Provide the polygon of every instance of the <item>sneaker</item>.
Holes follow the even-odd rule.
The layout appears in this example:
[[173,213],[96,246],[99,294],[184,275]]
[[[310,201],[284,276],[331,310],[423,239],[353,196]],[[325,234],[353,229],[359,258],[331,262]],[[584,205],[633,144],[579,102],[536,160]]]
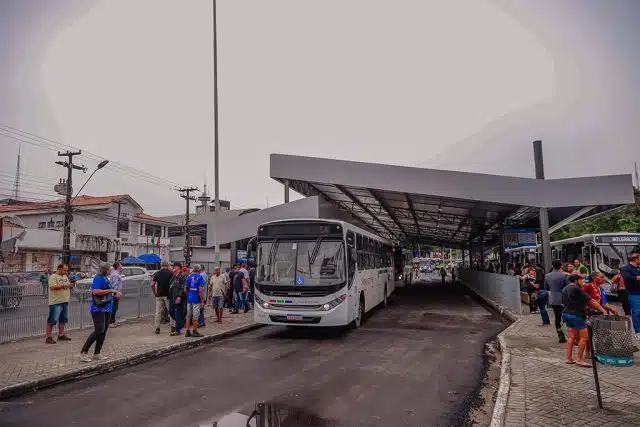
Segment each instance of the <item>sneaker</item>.
[[117,328],[121,325],[118,323],[113,323],[108,326],[111,328]]
[[176,328],[175,327],[171,327],[170,333],[171,332],[172,333],[176,332]]
[[206,325],[204,322],[203,324],[199,324],[198,327],[201,328],[206,327]]
[[197,330],[191,333],[191,337],[200,338],[198,337],[202,337],[205,335],[200,334]]
[[93,356],[93,360],[102,361],[104,361],[108,359],[109,358],[105,356],[100,354],[94,354]]
[[160,328],[156,328],[155,330],[155,334],[160,334]]
[[47,337],[45,341],[46,344],[54,344],[57,342],[51,337]]
[[170,333],[170,336],[179,336],[182,334],[178,331],[174,331]]
[[189,330],[187,330],[185,334],[185,337],[191,337],[191,331]]
[[93,361],[93,358],[87,354],[80,353],[80,361],[88,363]]
[[66,335],[60,335],[62,336],[58,336],[58,341],[71,341],[71,338]]

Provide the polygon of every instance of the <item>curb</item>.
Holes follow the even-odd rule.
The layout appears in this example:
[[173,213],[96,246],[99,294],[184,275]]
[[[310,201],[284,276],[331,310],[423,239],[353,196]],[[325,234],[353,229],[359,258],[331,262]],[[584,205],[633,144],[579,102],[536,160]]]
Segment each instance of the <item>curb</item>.
[[204,344],[213,343],[237,335],[257,329],[265,325],[252,323],[248,325],[243,326],[215,335],[207,336],[197,339],[171,345],[132,356],[116,359],[96,365],[88,366],[69,372],[45,378],[23,382],[6,387],[0,388],[0,399],[3,400],[12,397],[16,397],[24,394],[55,385],[110,372],[123,367],[137,365],[169,354],[194,348]]
[[494,405],[493,412],[491,419],[490,427],[504,427],[507,404],[511,385],[511,354],[506,344],[504,335],[521,322],[521,317],[502,306],[476,292],[476,291],[466,284],[460,282],[473,297],[512,323],[497,336],[498,349],[502,352],[500,379],[498,391]]

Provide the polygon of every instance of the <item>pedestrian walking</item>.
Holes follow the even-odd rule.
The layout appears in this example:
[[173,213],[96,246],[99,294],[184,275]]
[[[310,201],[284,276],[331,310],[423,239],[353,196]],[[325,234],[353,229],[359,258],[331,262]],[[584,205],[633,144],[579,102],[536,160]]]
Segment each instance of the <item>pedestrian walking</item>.
[[[109,277],[109,280],[113,288],[121,294],[123,293],[122,284],[122,270],[123,268],[121,262],[115,262],[113,265],[112,271]],[[120,326],[116,321],[116,316],[119,304],[120,298],[115,298],[113,304],[110,321],[110,327],[116,328]]]
[[[113,288],[109,281],[109,277],[111,270],[111,266],[106,263],[100,264],[100,273],[94,277],[91,287],[92,300],[90,306],[90,311],[94,326],[94,330],[87,338],[81,350],[80,356],[80,360],[84,362],[90,362],[93,360],[106,360],[107,356],[101,355],[101,350],[105,341],[111,315],[114,298],[119,298],[121,294]],[[88,356],[89,348],[95,343],[94,353],[93,357]]]
[[39,280],[41,285],[43,296],[45,298],[47,298],[49,293],[49,278],[52,274],[51,269],[47,269],[47,271],[42,273],[40,276]]
[[[582,275],[574,274],[569,277],[569,284],[562,290],[562,301],[564,308],[562,316],[563,321],[567,324],[569,335],[567,342],[566,353],[566,363],[570,364],[574,364],[584,367],[591,367],[590,363],[585,362],[585,352],[589,338],[585,314],[587,304],[605,314],[607,314],[606,310],[596,301],[581,289],[583,282]],[[578,342],[578,352],[577,357],[574,362],[573,355],[573,347],[575,342]]]
[[55,344],[56,342],[52,336],[54,326],[58,325],[58,341],[69,341],[72,339],[65,334],[65,327],[68,321],[68,309],[70,298],[70,290],[75,286],[70,281],[68,275],[69,268],[67,264],[58,264],[56,273],[51,275],[48,280],[49,309],[46,330],[46,338],[45,342],[48,344]]
[[562,313],[563,309],[562,300],[562,291],[569,283],[567,275],[562,270],[562,263],[558,260],[552,261],[553,271],[545,276],[544,282],[544,286],[549,292],[549,299],[554,315],[555,327],[558,335],[559,343],[566,343],[566,338],[562,328]]
[[640,344],[640,253],[633,253],[629,259],[629,263],[620,268],[620,272],[625,286],[631,312],[632,322],[638,343]]
[[175,329],[169,334],[172,336],[179,336],[185,324],[186,306],[185,281],[186,276],[182,271],[182,267],[181,263],[174,263],[173,268],[173,277],[169,292],[169,299],[170,303],[169,308],[169,312],[171,317],[175,323]]
[[212,300],[212,305],[215,311],[216,317],[216,322],[220,323],[222,319],[225,297],[227,285],[227,280],[225,275],[221,273],[221,269],[217,266],[215,270],[215,275],[212,276],[209,282],[209,295]]
[[[198,321],[200,312],[205,303],[204,294],[203,295],[205,285],[200,269],[200,265],[195,265],[192,272],[186,279],[187,308],[186,325],[186,337],[202,337],[203,335],[198,332]],[[190,331],[190,326],[193,330],[193,332]]]
[[202,306],[198,320],[198,324],[199,328],[206,327],[205,319],[206,301],[208,301],[208,282],[209,282],[207,273],[201,265],[198,266],[201,270],[200,274],[203,278],[203,284],[204,282],[203,291],[204,300],[205,304]]
[[[155,319],[155,334],[160,334],[160,326],[164,310],[169,311],[169,291],[174,273],[169,268],[169,264],[166,260],[161,263],[161,269],[155,273],[151,282],[151,288],[156,300]],[[175,322],[172,317],[170,320],[171,332],[175,332]]]

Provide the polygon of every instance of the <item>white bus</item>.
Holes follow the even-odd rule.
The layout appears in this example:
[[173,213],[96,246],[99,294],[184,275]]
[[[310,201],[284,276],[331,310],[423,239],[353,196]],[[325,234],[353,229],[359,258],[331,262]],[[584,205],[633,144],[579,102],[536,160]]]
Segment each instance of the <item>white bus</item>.
[[[551,242],[552,259],[557,259],[563,262],[571,263],[576,259],[581,259],[584,264],[589,266],[589,270],[602,272],[608,280],[604,287],[606,293],[610,295],[615,294],[610,285],[610,280],[618,271],[620,267],[628,262],[631,254],[640,251],[640,233],[633,233],[620,232],[612,233],[588,234],[576,237]],[[533,262],[542,263],[541,245],[539,244],[535,247],[530,247],[507,250],[509,259],[514,259],[514,262]]]
[[389,295],[394,291],[393,249],[391,242],[343,221],[316,219],[293,219],[269,222],[259,226],[257,234],[257,246],[254,318],[257,323],[275,325],[300,326],[338,326],[351,325],[357,328],[361,325],[364,314],[379,304],[386,306]]

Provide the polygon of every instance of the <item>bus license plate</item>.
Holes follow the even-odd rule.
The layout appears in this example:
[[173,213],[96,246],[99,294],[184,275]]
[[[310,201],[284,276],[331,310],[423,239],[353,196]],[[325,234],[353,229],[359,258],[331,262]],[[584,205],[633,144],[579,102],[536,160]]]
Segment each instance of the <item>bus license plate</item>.
[[303,316],[302,315],[292,314],[287,314],[287,320],[290,321],[301,321],[303,320]]

